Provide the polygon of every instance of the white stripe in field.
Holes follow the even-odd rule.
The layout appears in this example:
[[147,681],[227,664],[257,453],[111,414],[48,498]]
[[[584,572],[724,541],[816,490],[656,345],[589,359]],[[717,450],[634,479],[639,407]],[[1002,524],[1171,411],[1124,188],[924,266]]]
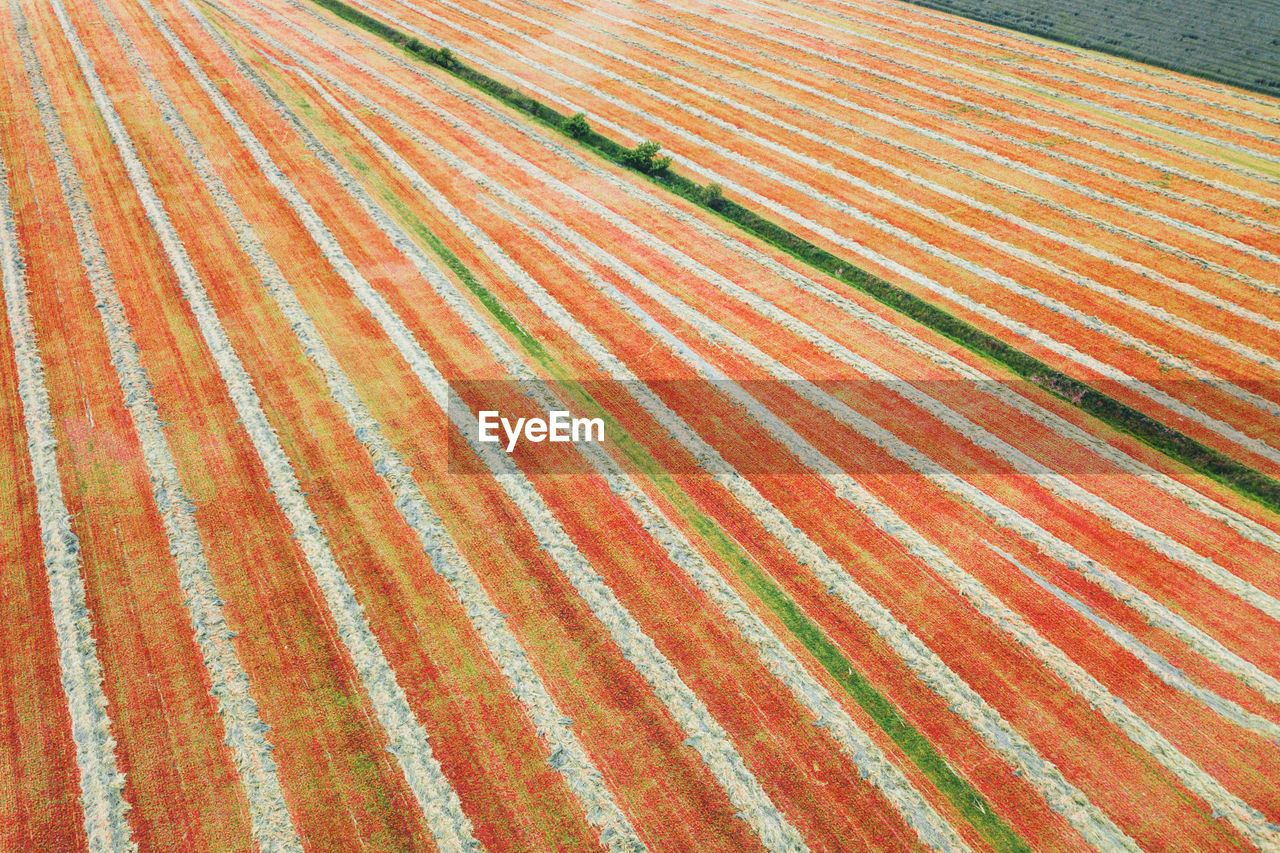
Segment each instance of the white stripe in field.
[[[608,790],[603,777],[572,732],[568,718],[559,710],[510,628],[413,479],[413,472],[393,449],[320,334],[313,321],[179,115],[173,112],[167,120],[185,145],[199,175],[233,229],[240,244],[312,362],[319,368],[355,435],[366,449],[375,469],[394,495],[397,508],[416,535],[438,574],[450,585],[472,624],[554,758],[552,762],[582,806],[588,821],[599,828],[602,843],[616,853],[634,853],[646,848]],[[339,276],[359,276],[319,217],[275,163],[261,143],[217,89],[148,0],[140,0],[142,8],[249,151],[257,166],[286,200]]]
[[163,522],[193,630],[235,766],[247,798],[254,838],[263,853],[286,853],[303,849],[285,802],[263,723],[251,694],[249,681],[235,649],[213,575],[207,562],[194,517],[194,506],[182,485],[170,447],[162,429],[158,408],[119,296],[87,201],[44,80],[39,80],[33,88],[49,142],[88,277],[101,318],[112,361],[153,487],[153,500]]
[[363,685],[412,792],[440,849],[444,852],[481,850],[455,793],[430,750],[427,733],[414,716],[405,695],[383,653],[304,496],[291,464],[263,411],[248,374],[231,345],[196,270],[135,149],[127,131],[97,75],[91,59],[73,29],[59,0],[55,0],[54,12],[62,26],[95,103],[123,161],[128,177],[162,246],[232,400],[263,465],[280,508],[289,519]]
[[[48,391],[27,295],[24,265],[18,244],[18,233],[10,205],[7,166],[0,159],[0,275],[14,355],[27,444],[35,490],[54,627],[58,645],[62,689],[66,697],[79,780],[80,801],[88,847],[92,853],[128,853],[138,850],[125,815],[130,806],[123,797],[124,777],[117,768],[115,748],[103,685],[103,675],[92,631],[92,616],[88,610],[78,542],[63,498]],[[15,35],[26,40],[26,27],[15,0],[9,0]],[[34,57],[25,43],[21,48],[25,62]]]
[[[1241,801],[1188,759],[1091,676],[1037,634],[938,549],[909,527],[889,509],[845,475],[824,475],[831,478],[839,493],[872,518],[882,530],[900,539],[905,533],[917,540],[908,550],[915,554],[932,558],[929,562],[965,596],[978,598],[979,608],[1024,645],[1039,645],[1039,657],[1096,707],[1105,703],[1104,712],[1134,740],[1207,800],[1236,817],[1235,824],[1240,831],[1255,839],[1269,839],[1269,830],[1261,813]],[[818,460],[815,471],[824,471],[819,454],[792,430],[743,392],[736,400],[746,408],[753,411],[805,461]],[[416,102],[421,99],[354,59],[293,26],[303,37],[330,51]],[[467,129],[457,120],[434,110],[438,116],[460,130]],[[606,256],[596,260],[613,266],[624,277],[628,272]],[[710,367],[706,378],[724,382],[727,378]],[[513,155],[505,158],[532,175],[537,167],[522,166]],[[565,195],[575,195],[575,191],[563,188]],[[607,218],[607,211],[595,211]],[[434,109],[423,101],[424,109]],[[644,282],[632,281],[641,288]]]
[[[764,664],[816,718],[853,761],[861,776],[870,779],[927,845],[936,850],[967,850],[962,840],[911,785],[907,779],[857,726],[830,694],[806,670],[667,517],[600,447],[589,443],[575,447],[615,494],[627,502],[643,529],[665,550],[670,560],[716,603],[749,643],[756,648]],[[490,257],[521,289],[538,286],[500,248],[470,222],[396,152],[302,70],[294,70],[387,160]],[[330,75],[328,80],[376,114],[396,123],[402,133],[410,128]],[[462,307],[467,327],[478,333],[485,322],[454,287],[450,299]],[[526,390],[546,411],[561,405],[543,384],[536,383]],[[493,354],[505,364],[515,364],[520,357],[499,338],[502,351]],[[456,165],[459,161],[439,146],[432,146],[433,153]]]
[[[799,851],[807,849],[798,832],[783,817],[744,762],[730,738],[703,703],[680,678],[676,670],[586,560],[533,485],[507,454],[489,444],[478,443],[475,417],[449,405],[447,383],[405,325],[375,289],[356,285],[354,292],[386,332],[425,387],[463,435],[528,522],[535,535],[621,650],[672,714],[674,720],[690,735],[688,741],[766,847],[774,851]],[[447,278],[380,209],[332,157],[318,147],[314,152],[428,282],[444,291]],[[219,42],[238,69],[284,115],[289,112],[225,40]],[[243,21],[240,25],[264,43],[280,44],[252,24]],[[212,3],[207,3],[237,21],[239,17]],[[486,326],[483,333],[496,341],[497,335]],[[206,31],[217,38],[209,23],[201,22]],[[186,0],[181,2],[196,15],[200,13]],[[527,369],[522,369],[523,378],[534,378]]]

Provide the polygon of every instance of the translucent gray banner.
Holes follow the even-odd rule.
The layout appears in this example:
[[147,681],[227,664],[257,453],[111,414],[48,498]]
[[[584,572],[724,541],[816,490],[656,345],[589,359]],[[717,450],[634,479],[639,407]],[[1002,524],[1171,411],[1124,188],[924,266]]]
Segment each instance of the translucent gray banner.
[[[467,380],[451,382],[449,463],[455,473],[487,472],[482,456],[493,453],[507,454],[529,474],[590,474],[601,450],[626,469],[677,474],[714,473],[732,468],[743,474],[830,473],[908,475],[941,468],[960,475],[1029,473],[1038,464],[1063,474],[1115,474],[1121,469],[1089,446],[1089,436],[1114,438],[1117,434],[1064,400],[1051,398],[1043,388],[1021,380],[980,382],[933,380],[889,382],[854,380],[780,382],[769,380],[722,381],[662,380],[648,382]],[[1210,387],[1200,383],[1163,381],[1146,384],[1194,407]],[[1280,422],[1259,410],[1252,421],[1254,434],[1280,440]],[[1133,389],[1114,383],[1093,383],[1095,390],[1122,401],[1134,401]],[[1273,383],[1238,383],[1264,398],[1280,402],[1280,387]]]

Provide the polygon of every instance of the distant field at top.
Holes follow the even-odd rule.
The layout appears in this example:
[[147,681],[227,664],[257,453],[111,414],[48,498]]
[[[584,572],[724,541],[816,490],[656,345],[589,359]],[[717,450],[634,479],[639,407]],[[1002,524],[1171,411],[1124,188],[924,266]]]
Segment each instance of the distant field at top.
[[1272,0],[1084,0],[912,0],[920,5],[1063,42],[1130,58],[1178,71],[1270,94],[1280,94],[1280,4]]

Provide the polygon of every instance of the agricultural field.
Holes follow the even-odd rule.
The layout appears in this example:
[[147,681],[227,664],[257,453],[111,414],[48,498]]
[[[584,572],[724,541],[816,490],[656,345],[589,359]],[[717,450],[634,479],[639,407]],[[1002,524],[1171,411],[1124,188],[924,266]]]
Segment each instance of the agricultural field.
[[1068,44],[1097,50],[1272,95],[1280,95],[1280,15],[1269,0],[1211,0],[1191,4],[1165,0],[1146,0],[1142,2],[1061,2],[1014,0],[911,0],[919,5]]
[[0,0],[0,851],[891,851],[1280,851],[1280,100],[887,0]]

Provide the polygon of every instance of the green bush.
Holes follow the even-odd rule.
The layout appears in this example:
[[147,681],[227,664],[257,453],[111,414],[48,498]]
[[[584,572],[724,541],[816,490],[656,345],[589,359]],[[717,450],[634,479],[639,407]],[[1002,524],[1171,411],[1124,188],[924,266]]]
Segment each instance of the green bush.
[[716,209],[724,201],[723,190],[720,184],[714,182],[699,188],[697,194],[699,201],[706,206]]
[[623,164],[646,174],[654,174],[665,171],[671,164],[671,157],[655,157],[661,148],[659,143],[652,141],[648,141],[638,144],[636,148],[627,150],[622,157]]
[[561,130],[567,135],[575,139],[581,139],[591,132],[591,128],[584,113],[579,112],[564,121],[561,125]]
[[449,48],[445,47],[437,50],[434,58],[434,62],[441,67],[450,70],[457,68],[459,65],[458,61]]

